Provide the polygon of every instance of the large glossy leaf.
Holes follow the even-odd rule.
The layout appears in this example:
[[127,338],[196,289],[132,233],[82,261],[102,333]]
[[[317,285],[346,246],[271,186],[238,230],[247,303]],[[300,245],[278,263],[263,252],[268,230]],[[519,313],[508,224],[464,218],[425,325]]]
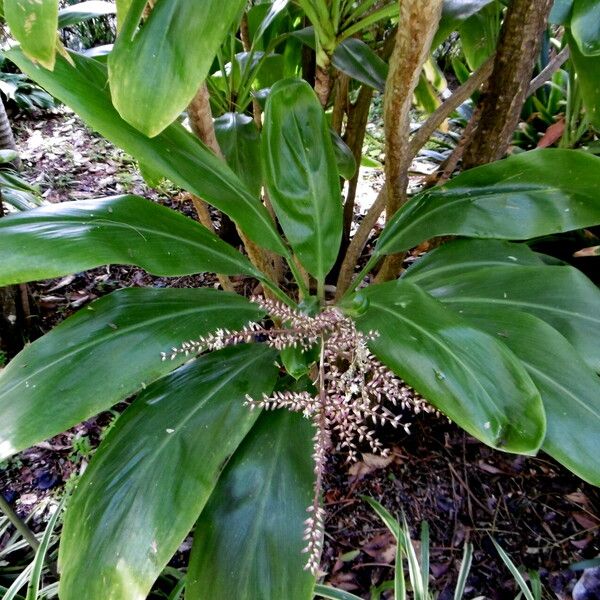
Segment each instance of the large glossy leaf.
[[353,301],[360,308],[356,323],[362,331],[375,330],[380,334],[369,344],[373,351],[383,362],[412,386],[427,400],[474,436],[491,446],[513,452],[534,453],[542,442],[545,432],[545,418],[539,394],[520,362],[505,346],[432,298],[418,287],[407,281],[401,280],[364,288]]
[[553,328],[534,316],[497,307],[473,307],[462,308],[464,316],[481,328],[495,336],[512,350],[523,363],[541,394],[546,414],[547,430],[542,448],[556,459],[585,480],[595,485],[600,485],[600,466],[597,459],[600,454],[600,379],[583,361],[571,344]]
[[570,17],[573,5],[573,0],[554,0],[554,2],[548,18],[549,23],[557,25],[561,25],[568,21]]
[[571,29],[571,33],[576,42],[581,53],[585,56],[596,56],[600,55],[600,0],[574,0],[570,23]]
[[272,204],[288,240],[304,266],[314,276],[322,282],[337,258],[342,232],[342,208],[339,179],[332,142],[324,113],[313,91],[305,81],[289,79],[279,82],[274,86],[267,100],[264,129],[262,135],[262,153],[266,182]]
[[200,84],[207,76],[215,55],[226,34],[239,19],[245,4],[244,0],[205,0],[199,3],[186,0],[164,0],[157,2],[143,26],[139,27],[146,0],[134,0],[126,16],[108,61],[110,86],[113,102],[118,111],[126,121],[150,137],[157,135],[176,119],[193,98]]
[[566,266],[525,266],[513,265],[479,269],[460,274],[438,275],[434,280],[421,279],[418,283],[432,295],[456,310],[469,310],[470,306],[489,307],[503,307],[533,314],[550,324],[567,338],[575,347],[590,367],[600,372],[600,290],[577,269]]
[[383,92],[388,71],[388,65],[366,44],[360,40],[355,38],[350,38],[345,40],[337,46],[332,57],[332,63],[336,68],[354,79],[375,89]]
[[38,68],[29,61],[17,47],[7,53],[8,58],[17,64],[19,68],[56,97],[77,112],[87,124],[140,161],[153,172],[162,174],[178,185],[199,196],[227,214],[258,244],[280,254],[286,254],[287,250],[278,235],[266,209],[223,161],[219,159],[194,136],[178,124],[173,124],[157,137],[148,138],[121,119],[111,103],[107,85],[106,67],[98,61],[75,54],[71,55],[75,66],[70,65],[62,56],[58,58],[53,72]]
[[500,29],[501,15],[504,7],[496,1],[487,5],[481,10],[459,24],[459,30],[462,49],[468,65],[471,71],[475,71],[494,53]]
[[83,581],[87,600],[144,600],[155,580],[190,530],[213,490],[224,464],[250,429],[258,415],[244,406],[245,394],[259,397],[272,391],[278,370],[274,363],[276,353],[263,346],[239,346],[206,355],[155,383],[143,392],[117,421],[91,462],[70,503],[62,535],[59,560],[61,569],[60,596],[62,600],[80,600]]
[[497,266],[519,265],[542,266],[546,264],[542,255],[532,251],[527,245],[508,242],[501,240],[473,240],[467,239],[453,241],[446,243],[422,257],[406,271],[402,277],[427,289],[436,286],[441,279],[479,269]]
[[461,22],[472,16],[489,4],[495,0],[444,0],[443,5],[440,23],[432,44],[432,49],[434,49],[447,38],[449,34],[457,28]]
[[590,122],[597,130],[600,129],[600,56],[586,56],[581,53],[577,44],[573,39],[571,35],[567,32],[566,37],[569,42],[570,52],[570,57],[577,73],[577,77],[582,98],[586,114]]
[[61,28],[75,25],[82,22],[87,21],[100,16],[110,15],[115,14],[116,10],[115,4],[101,0],[86,0],[86,1],[70,5],[60,10],[58,16],[58,27]]
[[86,200],[46,206],[23,213],[6,217],[0,220],[0,254],[3,258],[0,268],[0,285],[53,277],[76,272],[107,264],[129,264],[138,266],[156,275],[174,276],[207,271],[229,274],[256,274],[256,270],[244,256],[198,223],[174,211],[137,196],[119,196],[100,200]]
[[347,180],[351,180],[356,171],[356,161],[351,150],[334,129],[330,129],[330,133],[333,144],[334,152],[338,171],[340,176]]
[[124,399],[182,363],[185,357],[170,361],[161,361],[160,353],[181,342],[213,331],[219,327],[234,329],[260,316],[260,309],[240,296],[208,289],[158,289],[130,288],[113,293],[84,308],[18,354],[0,374],[0,413],[3,419],[0,434],[0,460],[68,428]]
[[313,430],[309,422],[300,415],[283,411],[263,414],[228,464],[196,527],[186,586],[186,600],[224,599],[249,600],[312,600],[315,579],[303,567],[307,557],[301,551],[305,543],[302,538],[307,506],[311,503],[313,480],[311,453]]
[[525,153],[464,172],[447,184],[419,194],[394,215],[379,239],[376,249],[377,254],[388,254],[406,250],[426,239],[441,235],[461,235],[480,238],[523,239],[600,224],[600,158],[575,150],[545,149]]
[[260,134],[253,119],[247,115],[239,113],[226,113],[214,120],[215,133],[221,150],[228,164],[254,195],[259,198],[262,183],[262,167],[260,153]]
[[54,68],[57,38],[58,10],[58,0],[3,0],[4,16],[13,36],[19,41],[25,54],[32,60],[49,69]]

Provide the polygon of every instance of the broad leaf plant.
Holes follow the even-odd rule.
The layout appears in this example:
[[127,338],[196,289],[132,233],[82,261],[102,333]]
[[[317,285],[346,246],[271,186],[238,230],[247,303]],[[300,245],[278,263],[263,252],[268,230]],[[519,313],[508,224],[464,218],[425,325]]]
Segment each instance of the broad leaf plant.
[[[0,218],[0,286],[56,277],[108,264],[136,265],[151,274],[172,277],[207,272],[255,279],[264,291],[257,299],[217,289],[126,288],[92,302],[17,355],[0,374],[0,461],[135,395],[100,446],[69,502],[60,545],[60,599],[142,600],[186,536],[195,530],[186,583],[186,599],[309,600],[315,592],[323,532],[320,480],[330,449],[383,451],[371,422],[401,424],[403,410],[439,411],[484,443],[503,451],[531,455],[543,450],[584,480],[600,486],[600,290],[577,269],[531,249],[526,240],[600,224],[600,159],[581,151],[553,149],[531,151],[464,172],[443,185],[418,192],[389,217],[368,255],[351,265],[354,278],[348,285],[334,279],[344,258],[341,179],[353,176],[352,155],[332,133],[324,107],[328,83],[322,77],[332,66],[366,86],[383,88],[388,67],[356,35],[383,20],[402,29],[395,3],[304,0],[293,6],[277,0],[251,17],[254,40],[240,57],[237,33],[246,2],[159,0],[149,13],[145,0],[117,0],[118,37],[110,54],[93,58],[67,51],[56,42],[59,17],[57,1],[4,0],[5,16],[18,42],[6,55],[25,73],[79,115],[91,127],[136,158],[147,175],[167,178],[233,220],[248,251],[230,245],[201,223],[140,197],[129,195],[51,205]],[[296,71],[281,68],[259,95],[257,74],[281,43],[316,48],[318,94]],[[217,155],[178,121],[204,79],[221,114],[214,126],[224,157]],[[401,254],[434,237],[447,240],[388,282],[373,283],[372,271],[388,257]],[[571,35],[579,39],[576,60],[597,61],[600,47],[577,0]],[[440,27],[450,31],[471,14],[446,1]],[[277,30],[284,18],[305,14],[315,29]],[[249,114],[259,97],[266,102],[260,130]],[[242,107],[230,106],[241,95]]]

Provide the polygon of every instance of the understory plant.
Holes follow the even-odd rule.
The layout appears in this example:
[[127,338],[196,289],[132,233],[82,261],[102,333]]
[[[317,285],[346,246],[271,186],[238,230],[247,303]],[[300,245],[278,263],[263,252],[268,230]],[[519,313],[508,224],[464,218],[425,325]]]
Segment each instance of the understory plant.
[[[301,77],[302,67],[268,87],[263,115],[257,94],[246,92],[242,115],[230,93],[221,136],[211,117],[207,76],[234,71],[213,63],[223,44],[252,43],[244,2],[161,0],[153,7],[144,0],[117,3],[118,36],[106,62],[57,48],[57,5],[52,1],[4,0],[5,15],[19,43],[6,54],[26,74],[78,114],[91,127],[135,157],[148,180],[166,177],[190,193],[203,224],[138,196],[122,196],[50,205],[0,219],[0,285],[57,277],[107,264],[133,264],[155,275],[174,277],[205,272],[217,273],[222,288],[126,288],[96,300],[28,346],[0,372],[0,461],[135,395],[101,444],[67,506],[59,553],[60,599],[142,600],[187,535],[195,530],[185,586],[186,599],[308,600],[315,592],[323,534],[322,479],[328,455],[335,448],[352,460],[361,449],[385,453],[374,425],[404,425],[414,410],[439,411],[485,444],[503,451],[531,455],[545,451],[584,480],[599,485],[600,415],[600,291],[580,271],[530,249],[527,240],[600,224],[600,159],[578,150],[535,150],[465,171],[444,184],[407,197],[408,169],[419,144],[410,135],[409,109],[438,26],[452,3],[404,1],[381,10],[375,2],[301,1],[302,24],[312,20],[314,87]],[[334,65],[356,65],[347,55],[374,56],[368,44],[348,45],[353,35],[368,38],[375,26],[388,27],[393,42],[385,89],[386,185],[352,237],[345,226],[340,177],[353,180],[346,144],[333,136],[326,111],[347,74]],[[425,241],[441,237],[447,240],[403,271],[402,256]],[[274,1],[254,31],[263,35],[287,5]],[[243,297],[240,277],[262,287],[257,299]],[[225,214],[238,230],[232,245],[221,238]],[[219,211],[221,229],[216,232],[206,202]],[[371,233],[384,208],[387,223],[378,236]],[[192,127],[202,140],[177,121],[185,108]],[[447,107],[433,113],[434,130],[447,116]],[[368,87],[364,68],[355,79]]]

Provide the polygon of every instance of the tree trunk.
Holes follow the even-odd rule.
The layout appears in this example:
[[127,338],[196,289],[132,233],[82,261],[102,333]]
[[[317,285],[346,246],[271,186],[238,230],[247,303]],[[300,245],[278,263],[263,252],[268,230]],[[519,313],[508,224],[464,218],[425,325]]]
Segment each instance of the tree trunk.
[[463,167],[469,168],[498,160],[504,156],[510,144],[514,130],[517,126],[539,50],[541,37],[546,25],[548,15],[553,2],[549,0],[513,0],[509,7],[502,27],[492,74],[476,109],[479,114],[477,127],[464,152]]
[[[28,319],[29,315],[29,304],[27,286],[23,284],[4,287],[0,287],[0,348],[9,358],[13,356],[23,347],[25,339],[28,335],[29,329]],[[3,102],[0,99],[0,149],[16,150],[16,144]],[[4,208],[0,193],[0,219],[4,214]]]

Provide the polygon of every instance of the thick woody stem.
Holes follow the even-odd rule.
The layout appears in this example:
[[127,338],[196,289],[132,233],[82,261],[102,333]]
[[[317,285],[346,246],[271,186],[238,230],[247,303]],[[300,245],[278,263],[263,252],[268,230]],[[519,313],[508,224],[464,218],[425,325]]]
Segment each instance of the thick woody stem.
[[[412,158],[409,145],[410,127],[410,115],[413,93],[418,83],[422,68],[428,57],[433,37],[437,30],[441,14],[443,0],[432,0],[426,3],[419,0],[400,0],[400,17],[395,46],[390,61],[390,68],[384,96],[384,126],[386,138],[386,157],[385,168],[387,187],[386,217],[387,221],[407,201],[408,171]],[[380,271],[380,279],[385,280],[393,277],[397,274],[399,258],[387,257]]]
[[323,108],[326,108],[329,98],[331,87],[331,78],[329,70],[329,64],[322,66],[317,65],[315,79],[315,92]]
[[423,65],[427,59],[433,37],[438,27],[443,0],[432,0],[426,3],[419,0],[400,0],[400,16],[394,49],[391,55],[389,73],[384,94],[384,127],[386,139],[386,160],[385,169],[388,194],[386,210],[388,220],[406,200],[406,190],[408,182],[408,169],[412,157],[409,156],[410,110],[414,91],[418,83]]
[[502,26],[495,59],[493,72],[480,101],[481,117],[474,134],[464,151],[463,166],[469,168],[498,160],[505,155],[520,117],[522,106],[527,94],[531,76],[539,50],[541,36],[546,26],[548,14],[553,3],[552,0],[513,0],[509,6]]

